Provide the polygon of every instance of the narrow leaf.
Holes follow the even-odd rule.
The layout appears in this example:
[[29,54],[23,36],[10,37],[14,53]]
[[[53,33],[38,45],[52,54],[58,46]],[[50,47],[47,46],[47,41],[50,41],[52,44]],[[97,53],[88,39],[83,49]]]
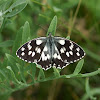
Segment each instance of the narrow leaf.
[[84,59],[83,59],[79,61],[73,73],[73,74],[77,75],[81,70],[83,66],[84,62]]
[[12,50],[12,54],[15,55],[17,50],[20,46],[20,45],[22,38],[23,27],[21,27],[17,33],[16,38],[14,42]]
[[25,77],[23,73],[24,73],[22,69],[22,66],[17,63],[16,62],[17,67],[18,67],[21,78],[24,83],[26,83]]
[[[3,1],[0,6],[0,11],[4,11],[8,8],[12,1],[13,0],[5,0],[7,1],[1,0]],[[1,2],[1,1],[0,0],[0,2]]]
[[86,90],[86,91],[91,100],[95,100],[95,99],[91,93],[91,91],[89,85],[89,78],[86,78],[86,84],[85,82]]
[[3,77],[0,78],[5,79],[6,79],[6,81],[8,84],[10,80],[8,79],[4,71],[0,69],[0,75],[1,73]]
[[18,70],[16,66],[16,61],[15,57],[14,57],[11,55],[6,53],[6,56],[10,65],[11,65],[14,72],[14,73],[18,74]]
[[53,18],[48,29],[47,35],[47,37],[49,33],[52,33],[50,34],[55,35],[57,23],[57,16],[53,16],[55,17]]
[[[18,0],[12,4],[4,13],[5,15],[6,13],[8,14],[4,16],[9,17],[16,15],[17,14],[25,8],[27,4],[27,0]],[[7,13],[8,12],[10,13]]]
[[33,79],[35,79],[36,70],[36,66],[32,64],[31,63],[31,67],[32,75]]
[[25,3],[23,4],[16,7],[16,8],[6,15],[4,16],[7,17],[11,17],[19,13],[20,12],[26,7],[27,3]]
[[38,77],[38,81],[43,80],[45,79],[45,75],[42,68],[41,67],[39,73]]
[[30,38],[30,27],[28,21],[26,21],[23,28],[22,39],[22,43],[23,45],[26,41],[27,43],[28,38]]
[[13,40],[8,40],[0,43],[0,47],[9,47],[13,45]]
[[20,84],[22,83],[18,81],[11,67],[9,66],[7,66],[7,69],[9,69],[11,73],[11,75],[13,79],[12,81],[15,83]]
[[54,67],[53,70],[54,68],[54,73],[55,77],[59,77],[60,75],[60,74],[57,68]]

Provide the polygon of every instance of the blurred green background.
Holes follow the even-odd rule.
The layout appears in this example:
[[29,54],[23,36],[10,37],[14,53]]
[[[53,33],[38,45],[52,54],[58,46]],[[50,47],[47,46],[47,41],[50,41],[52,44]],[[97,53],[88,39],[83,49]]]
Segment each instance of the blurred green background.
[[[100,67],[100,0],[22,0],[21,4],[20,3],[21,0],[0,0],[0,63],[0,67],[4,66],[6,67],[5,62],[6,64],[7,59],[5,55],[5,53],[11,54],[12,56],[12,50],[13,42],[16,38],[16,35],[19,29],[24,25],[26,21],[28,21],[30,26],[30,35],[31,35],[30,39],[31,39],[42,36],[46,36],[47,31],[49,26],[52,19],[56,14],[57,18],[57,27],[56,31],[55,36],[59,36],[64,37],[70,36],[71,40],[77,43],[86,51],[86,55],[84,59],[84,65],[81,71],[81,73],[88,73],[93,72],[99,69]],[[92,100],[88,98],[90,96],[87,94],[86,83],[88,79],[88,78],[76,78],[72,77],[74,78],[64,79],[62,78],[49,81],[41,82],[37,83],[26,88],[22,88],[22,89],[16,91],[9,95],[5,94],[6,95],[0,96],[0,100],[4,97],[2,96],[7,96],[9,100]],[[91,90],[92,95],[95,96],[91,99],[96,100],[100,100],[100,74],[93,76],[89,78],[89,85]],[[74,70],[77,63],[73,63],[75,64],[71,64],[65,68],[61,71],[61,75],[65,74],[67,75],[73,73]],[[45,72],[46,76],[48,76],[54,72],[51,68],[50,70],[49,70]],[[27,82],[31,81],[29,77],[26,74],[26,77],[28,81]],[[14,85],[10,82],[11,88]],[[2,93],[5,90],[1,89]],[[0,77],[2,76],[0,73]],[[38,70],[38,68],[35,69]],[[2,83],[1,80],[0,83]],[[14,4],[13,6],[11,5]]]

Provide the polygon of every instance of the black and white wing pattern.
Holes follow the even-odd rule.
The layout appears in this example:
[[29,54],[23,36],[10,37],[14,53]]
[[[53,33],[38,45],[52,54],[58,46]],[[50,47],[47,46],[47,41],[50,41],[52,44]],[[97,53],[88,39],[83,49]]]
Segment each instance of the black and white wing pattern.
[[80,46],[72,41],[65,38],[59,37],[53,37],[51,34],[47,37],[42,37],[34,39],[28,42],[23,45],[17,50],[16,55],[21,59],[29,63],[35,63],[41,65],[42,69],[47,70],[52,67],[60,68],[61,69],[70,64],[71,63],[75,62],[81,59],[85,56],[85,53]]
[[42,51],[40,59],[37,63],[37,64],[41,65],[42,69],[47,70],[51,68],[52,66],[51,65],[52,61],[50,47],[48,41],[44,47],[43,51]]
[[17,51],[16,54],[19,58],[29,63],[33,63],[33,62],[37,63],[40,58],[42,51],[46,43],[46,37],[39,37],[41,38],[37,38],[30,41],[21,46]]
[[55,46],[57,49],[59,53],[60,54],[55,57],[57,58],[53,60],[54,63],[57,68],[63,68],[71,63],[73,63],[81,59],[85,56],[85,52],[83,50],[79,45],[72,41],[65,38],[58,37],[54,37],[54,40]]

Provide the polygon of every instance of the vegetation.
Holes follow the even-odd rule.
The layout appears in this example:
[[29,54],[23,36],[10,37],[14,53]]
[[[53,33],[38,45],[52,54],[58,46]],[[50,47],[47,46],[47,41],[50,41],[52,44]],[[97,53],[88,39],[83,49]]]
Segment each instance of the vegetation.
[[[91,0],[91,2],[88,0],[32,0],[0,0],[0,100],[100,100],[100,24],[99,26],[100,20],[99,21],[100,16],[100,0]],[[52,68],[47,71],[42,70],[40,66],[33,64],[29,64],[23,61],[16,57],[16,50],[24,43],[34,38],[42,36],[47,36],[48,32],[52,32],[53,36],[59,36],[68,38],[77,43],[85,50],[86,54],[85,58],[75,63],[69,65],[65,68],[61,70],[60,69]]]

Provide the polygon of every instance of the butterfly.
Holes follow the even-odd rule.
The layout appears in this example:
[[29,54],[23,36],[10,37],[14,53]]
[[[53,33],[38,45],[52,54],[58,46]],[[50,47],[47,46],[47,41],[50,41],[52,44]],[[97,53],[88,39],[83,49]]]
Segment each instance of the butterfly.
[[23,60],[29,63],[35,63],[41,66],[43,68],[41,69],[47,70],[51,68],[51,67],[55,67],[61,69],[62,69],[71,63],[73,63],[81,59],[85,56],[85,52],[84,51],[79,45],[72,41],[62,37],[53,36],[51,33],[46,37],[42,37],[36,38],[32,40],[31,40],[23,45],[18,49],[16,53],[17,57],[18,57]]

